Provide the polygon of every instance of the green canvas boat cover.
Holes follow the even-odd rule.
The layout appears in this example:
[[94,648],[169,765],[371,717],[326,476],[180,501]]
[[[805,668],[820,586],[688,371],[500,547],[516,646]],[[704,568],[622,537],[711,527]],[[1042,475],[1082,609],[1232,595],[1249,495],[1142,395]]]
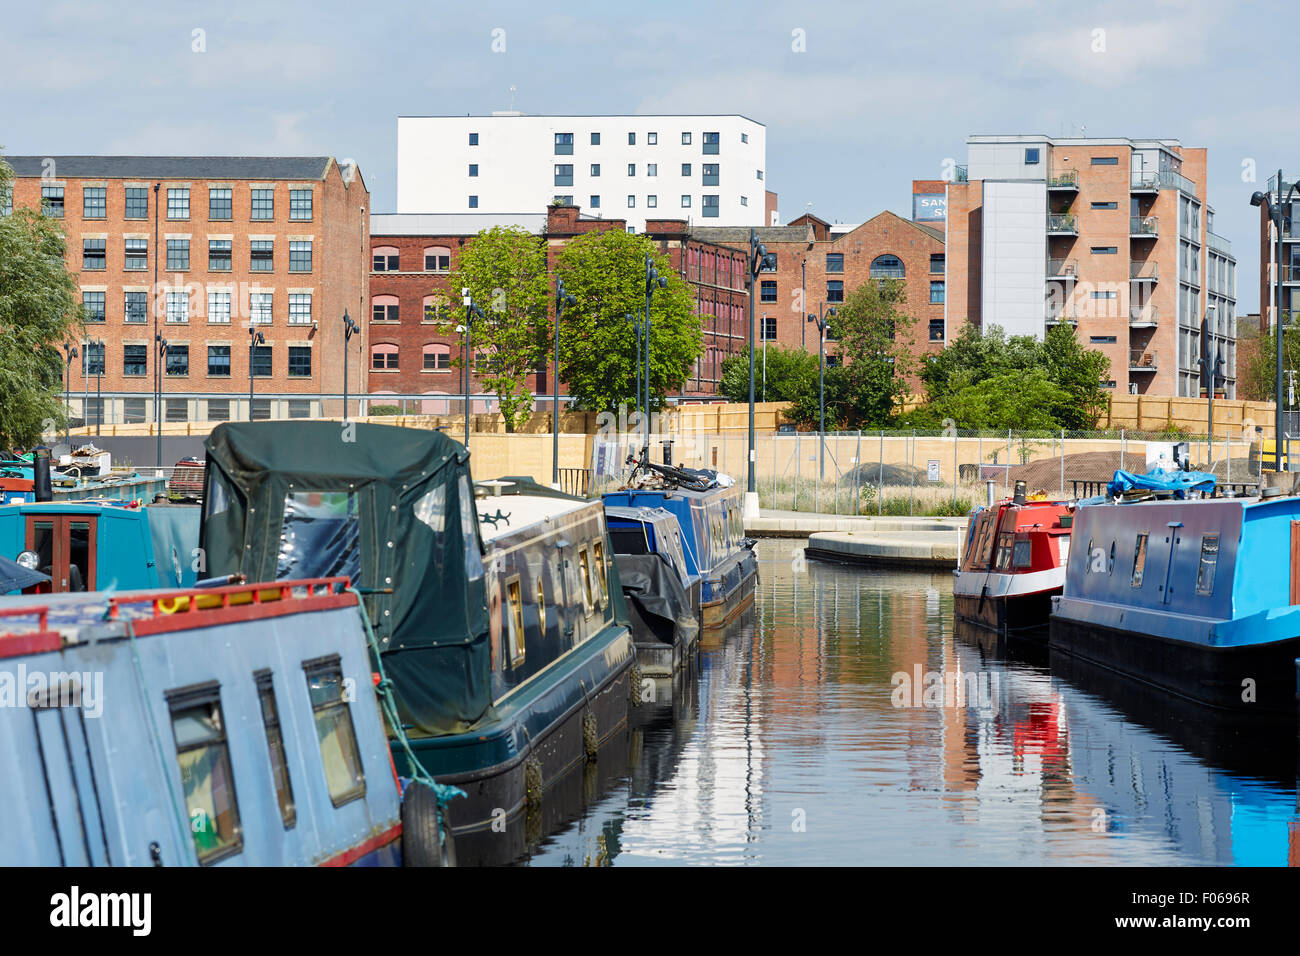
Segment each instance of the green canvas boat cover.
[[412,737],[460,733],[490,715],[490,642],[482,550],[466,448],[440,432],[369,424],[295,421],[220,424],[206,441],[207,469],[201,545],[205,550],[209,575],[244,573],[251,582],[347,575],[361,592],[394,690],[400,719]]

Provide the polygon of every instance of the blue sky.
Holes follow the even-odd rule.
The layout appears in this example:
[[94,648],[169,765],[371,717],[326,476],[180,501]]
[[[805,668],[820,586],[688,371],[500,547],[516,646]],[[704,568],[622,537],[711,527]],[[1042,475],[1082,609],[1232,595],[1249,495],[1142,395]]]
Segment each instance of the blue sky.
[[[8,153],[329,154],[359,161],[378,212],[395,208],[397,115],[480,113],[511,106],[530,113],[740,112],[768,126],[768,181],[787,220],[809,208],[829,221],[858,222],[886,208],[910,216],[910,179],[941,177],[945,159],[965,163],[965,138],[973,133],[1167,137],[1210,149],[1209,202],[1216,208],[1216,231],[1230,239],[1239,262],[1238,313],[1258,310],[1258,217],[1247,198],[1280,165],[1300,174],[1300,141],[1292,121],[1300,62],[1278,28],[1293,8],[1281,3],[1163,2],[1033,2],[1021,0],[885,5],[819,0],[801,3],[479,3],[193,2],[121,5],[53,0],[40,5],[4,0],[0,53],[9,86],[0,118],[0,145]],[[504,52],[492,51],[495,30],[504,30]],[[803,31],[804,52],[794,51],[796,31]],[[1243,181],[1253,162],[1259,183]]]

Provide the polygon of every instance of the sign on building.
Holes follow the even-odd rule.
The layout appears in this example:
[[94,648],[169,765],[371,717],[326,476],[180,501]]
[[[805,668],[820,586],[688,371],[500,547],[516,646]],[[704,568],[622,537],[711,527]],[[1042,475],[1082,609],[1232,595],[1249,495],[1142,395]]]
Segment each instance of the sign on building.
[[931,194],[913,193],[913,221],[920,222],[941,222],[946,220],[946,211],[947,199],[946,194]]

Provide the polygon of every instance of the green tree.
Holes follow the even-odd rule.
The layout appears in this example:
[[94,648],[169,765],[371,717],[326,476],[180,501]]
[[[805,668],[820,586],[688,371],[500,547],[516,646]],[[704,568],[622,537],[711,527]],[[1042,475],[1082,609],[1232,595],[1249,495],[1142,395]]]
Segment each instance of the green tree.
[[[84,312],[78,300],[78,283],[65,266],[66,237],[58,222],[26,207],[19,207],[0,219],[0,445],[27,447],[39,442],[42,431],[65,422],[62,392],[65,361],[60,346],[70,338],[80,338],[84,325]],[[0,159],[0,193],[11,194],[13,180],[12,169]]]
[[646,237],[617,230],[586,233],[570,242],[557,257],[556,272],[577,304],[566,308],[561,328],[561,378],[580,407],[601,411],[616,411],[620,404],[633,404],[636,390],[636,335],[626,316],[645,316],[645,256],[651,255],[660,276],[667,279],[667,287],[654,289],[651,311],[650,360],[651,407],[658,407],[666,393],[681,390],[702,350],[702,320],[694,313],[690,290],[668,260]]
[[943,418],[951,419],[958,428],[1049,429],[1059,426],[1059,416],[1072,400],[1070,394],[1052,379],[1043,368],[1000,373],[947,396],[935,405],[935,411]]
[[[460,305],[460,290],[467,288],[484,315],[469,317],[470,346],[473,352],[485,356],[479,379],[484,387],[497,395],[507,432],[512,432],[530,416],[533,403],[526,376],[544,362],[548,329],[549,286],[545,245],[537,236],[519,227],[494,227],[478,233],[462,250],[457,269],[448,279],[448,286],[457,297],[438,302],[436,312],[443,328],[465,325],[465,310]],[[453,350],[452,366],[464,369],[463,350]]]
[[[817,387],[818,357],[800,348],[771,346],[755,351],[755,396],[758,401],[794,401],[800,396]],[[728,356],[722,363],[719,393],[731,402],[749,402],[749,350],[747,346],[741,353]]]
[[1063,323],[1048,328],[1041,345],[1043,368],[1049,380],[1065,391],[1068,400],[1056,408],[1054,415],[1058,427],[1074,430],[1091,429],[1106,410],[1107,396],[1101,384],[1109,373],[1110,363],[1103,353],[1083,347],[1073,327]]
[[[1238,397],[1249,400],[1271,402],[1275,398],[1277,338],[1274,330],[1242,336],[1238,341]],[[1284,335],[1283,369],[1284,403],[1287,399],[1288,370],[1300,369],[1300,335],[1294,327],[1289,327],[1290,335]],[[1248,348],[1241,348],[1243,339],[1250,343]]]

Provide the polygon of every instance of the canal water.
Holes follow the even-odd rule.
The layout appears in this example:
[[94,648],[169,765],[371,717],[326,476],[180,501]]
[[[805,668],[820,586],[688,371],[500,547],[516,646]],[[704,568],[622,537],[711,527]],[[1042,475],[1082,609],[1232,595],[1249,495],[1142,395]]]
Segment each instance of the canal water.
[[520,861],[532,866],[706,864],[1063,865],[1300,865],[1295,725],[1230,726],[1206,710],[1176,704],[1158,692],[1048,653],[1031,642],[1001,646],[985,636],[954,631],[950,574],[870,570],[803,560],[803,540],[764,539],[758,545],[761,578],[754,608],[720,637],[705,640],[694,674],[648,693],[629,734],[571,794],[571,805],[548,810],[548,826]]

